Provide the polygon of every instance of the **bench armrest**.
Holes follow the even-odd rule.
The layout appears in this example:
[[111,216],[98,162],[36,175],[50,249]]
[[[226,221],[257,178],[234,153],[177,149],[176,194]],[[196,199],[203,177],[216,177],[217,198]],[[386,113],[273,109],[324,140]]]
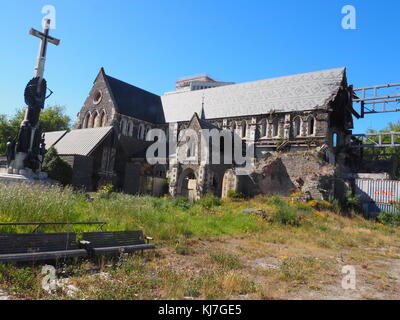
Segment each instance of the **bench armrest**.
[[85,240],[81,240],[77,243],[79,243],[79,247],[82,248],[87,248],[90,244],[90,242]]
[[147,236],[145,238],[147,243],[149,243],[149,241],[154,240],[154,238]]

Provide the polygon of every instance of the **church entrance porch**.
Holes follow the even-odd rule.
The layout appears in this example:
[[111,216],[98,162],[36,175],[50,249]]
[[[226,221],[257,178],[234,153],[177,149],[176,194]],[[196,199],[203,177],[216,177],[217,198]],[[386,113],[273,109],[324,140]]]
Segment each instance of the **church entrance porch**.
[[187,169],[183,171],[178,180],[178,188],[177,193],[178,197],[186,197],[192,200],[196,200],[197,198],[197,181],[196,176],[193,170],[194,169]]

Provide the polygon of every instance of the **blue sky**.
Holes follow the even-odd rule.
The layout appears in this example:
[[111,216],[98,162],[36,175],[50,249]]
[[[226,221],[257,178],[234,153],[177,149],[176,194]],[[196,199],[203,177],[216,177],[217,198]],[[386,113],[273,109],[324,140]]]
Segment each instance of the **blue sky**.
[[[56,9],[56,29],[50,32],[62,41],[59,47],[50,46],[45,77],[54,93],[47,103],[64,105],[74,121],[84,101],[99,70],[103,66],[108,74],[157,94],[174,89],[175,80],[184,76],[206,73],[219,80],[243,82],[337,67],[347,66],[349,83],[357,87],[400,82],[400,65],[399,60],[400,0],[302,0],[200,0],[115,0],[111,1],[97,0],[68,1],[64,0],[0,0],[0,36],[2,45],[0,55],[0,86],[1,90],[0,113],[12,114],[15,109],[24,105],[23,92],[26,83],[32,78],[38,47],[38,39],[28,35],[29,27],[41,28],[42,6],[53,5]],[[369,127],[377,129],[383,128],[389,121],[397,121],[400,117],[400,112],[381,115],[371,115],[362,120],[355,120],[355,133],[362,133]],[[349,4],[357,9],[357,30],[345,30],[341,27],[342,7]]]

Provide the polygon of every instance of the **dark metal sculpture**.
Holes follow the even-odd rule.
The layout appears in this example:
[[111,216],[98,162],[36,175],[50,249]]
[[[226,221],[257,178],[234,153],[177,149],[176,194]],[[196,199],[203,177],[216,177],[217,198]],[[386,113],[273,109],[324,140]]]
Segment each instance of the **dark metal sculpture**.
[[25,116],[15,141],[11,138],[7,144],[7,157],[8,165],[11,169],[15,169],[19,172],[22,170],[26,171],[30,170],[35,173],[40,172],[41,166],[45,153],[45,146],[39,122],[40,113],[45,104],[47,88],[47,84],[44,75],[47,47],[48,43],[59,45],[59,40],[49,36],[50,25],[50,20],[45,20],[42,33],[34,29],[30,29],[30,34],[41,39],[39,54],[36,65],[34,78],[30,80],[25,89],[24,95],[26,106]]

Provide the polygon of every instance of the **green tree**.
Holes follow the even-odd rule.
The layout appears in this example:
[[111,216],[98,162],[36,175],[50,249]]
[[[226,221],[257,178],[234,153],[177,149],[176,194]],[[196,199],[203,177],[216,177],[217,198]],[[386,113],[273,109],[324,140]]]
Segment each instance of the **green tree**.
[[43,171],[47,172],[50,178],[58,181],[65,186],[71,184],[72,179],[73,171],[71,167],[68,162],[61,158],[58,154],[57,150],[53,147],[51,147],[46,154],[43,164]]
[[[384,148],[366,148],[365,153],[365,155],[370,155],[374,154],[377,155],[382,154],[380,155],[387,154],[398,153],[400,152],[400,148],[398,147],[388,147]],[[386,128],[382,130],[378,131],[372,129],[368,129],[367,132],[372,134],[377,133],[381,133],[400,132],[400,120],[396,123],[389,122]],[[391,144],[391,135],[384,135],[382,138],[382,143],[387,144]],[[377,143],[378,143],[379,139],[378,137],[369,138]],[[400,143],[400,136],[397,136],[397,139],[395,136],[395,143]],[[392,157],[388,156],[383,156],[382,159],[389,159]]]
[[[400,162],[400,157],[391,154],[400,153],[400,147],[386,147],[384,148],[365,148],[364,153],[365,158],[375,159],[375,155],[380,155],[378,159],[385,160],[392,160],[395,166],[395,170],[394,174],[398,177],[400,177],[400,166],[398,165]],[[400,119],[397,123],[389,122],[386,128],[379,131],[381,133],[400,132]],[[391,144],[391,135],[386,135],[382,136],[382,143],[387,144]],[[400,144],[400,136],[395,136],[395,143]],[[379,132],[372,129],[368,129],[367,133],[377,133]],[[372,140],[378,143],[379,139],[378,137],[373,137]]]
[[[53,106],[45,108],[41,113],[40,116],[40,124],[43,132],[47,132],[63,130],[68,130],[70,127],[71,120],[69,116],[65,114],[65,108],[61,106]],[[0,152],[2,155],[5,151],[6,142],[9,137],[16,137],[17,134],[22,121],[23,121],[25,113],[25,109],[17,109],[15,115],[11,118],[9,118],[5,115],[0,115]]]
[[5,115],[0,115],[0,152],[1,154],[5,152],[6,146],[7,141],[9,137],[13,137],[17,135],[18,129],[11,125],[10,121],[8,119]]

